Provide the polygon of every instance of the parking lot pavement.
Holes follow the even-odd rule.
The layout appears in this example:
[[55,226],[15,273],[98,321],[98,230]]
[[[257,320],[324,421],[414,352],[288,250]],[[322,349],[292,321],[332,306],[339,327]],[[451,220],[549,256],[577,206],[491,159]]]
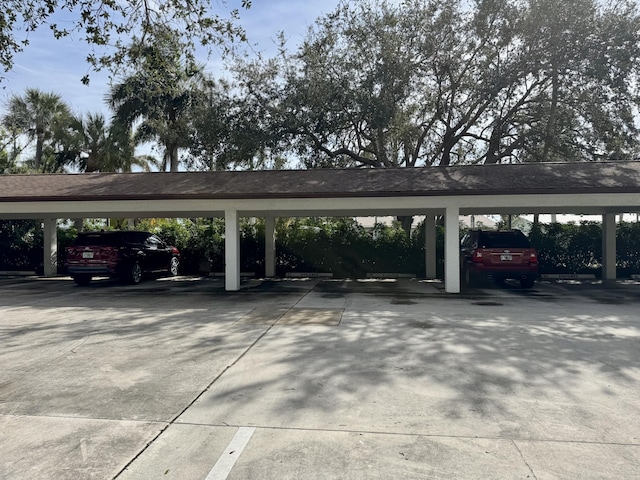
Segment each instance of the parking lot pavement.
[[639,478],[640,464],[640,285],[624,282],[611,285],[541,282],[532,290],[488,286],[457,296],[444,294],[438,282],[296,279],[277,281],[246,280],[240,293],[226,293],[221,279],[181,277],[126,286],[104,279],[79,288],[69,279],[0,279],[0,479],[98,478],[139,479],[264,479],[513,478],[564,479]]

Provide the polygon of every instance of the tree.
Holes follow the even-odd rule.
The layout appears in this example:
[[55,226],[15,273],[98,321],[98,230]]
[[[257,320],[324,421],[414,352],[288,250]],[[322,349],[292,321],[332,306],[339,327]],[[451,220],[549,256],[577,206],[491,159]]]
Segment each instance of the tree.
[[286,158],[279,155],[278,142],[269,133],[260,109],[256,109],[242,97],[236,94],[228,82],[208,80],[202,87],[194,92],[195,97],[191,107],[192,127],[187,168],[199,170],[219,170],[240,168],[252,170],[259,169],[281,169],[286,163]]
[[145,171],[151,171],[151,167],[158,167],[156,159],[148,155],[135,156],[135,145],[130,130],[116,121],[107,124],[105,117],[101,114],[88,114],[84,117],[75,117],[71,125],[72,135],[69,144],[68,149],[73,152],[75,163],[79,170],[85,172],[130,172],[135,165]]
[[7,113],[2,119],[3,134],[2,137],[2,148],[6,153],[6,162],[2,173],[15,173],[18,166],[18,158],[22,152],[26,148],[26,144],[22,141],[24,138],[16,118]]
[[177,171],[179,164],[179,149],[189,147],[189,139],[192,127],[190,113],[195,98],[200,96],[198,89],[205,80],[201,67],[184,58],[174,31],[158,30],[152,34],[145,45],[132,45],[129,55],[134,67],[134,73],[112,87],[106,100],[112,108],[118,121],[129,129],[137,126],[136,142],[157,141],[163,146],[163,171],[168,166],[171,171]]
[[10,162],[10,158],[9,154],[5,148],[10,144],[10,140],[7,140],[8,138],[5,131],[0,128],[0,174],[9,173],[11,172],[12,166]]
[[307,167],[381,167],[442,166],[468,162],[481,163],[618,159],[635,158],[638,145],[637,127],[640,50],[640,17],[634,0],[623,0],[607,7],[593,0],[477,0],[473,1],[409,0],[398,3],[384,0],[341,3],[334,12],[318,19],[297,51],[291,54],[283,47],[279,56],[265,61],[241,62],[236,68],[238,83],[253,112],[259,110],[268,123],[269,138],[278,140]]
[[[120,71],[128,63],[129,44],[140,45],[146,44],[146,38],[159,29],[170,29],[177,33],[176,41],[187,57],[193,59],[196,46],[227,49],[237,40],[245,40],[244,30],[237,25],[239,9],[230,10],[227,19],[221,14],[213,11],[209,0],[193,0],[189,2],[178,0],[163,0],[156,2],[137,0],[112,1],[108,0],[89,1],[83,0],[70,0],[63,2],[48,0],[5,0],[0,11],[0,64],[6,72],[13,67],[14,55],[29,45],[29,33],[41,27],[48,27],[55,39],[78,33],[93,50],[86,60],[95,71],[106,68],[115,73]],[[240,0],[241,8],[248,9],[251,5],[251,0]],[[81,80],[87,84],[90,78],[86,76]]]
[[3,118],[3,124],[14,131],[27,136],[31,142],[35,140],[36,144],[33,165],[34,170],[40,171],[43,157],[44,148],[47,142],[52,140],[54,131],[61,128],[69,123],[71,116],[68,108],[59,95],[52,93],[46,93],[36,89],[28,88],[23,95],[15,95],[10,98],[7,112]]
[[[505,86],[495,78],[496,73],[491,61],[507,41],[500,39],[510,27],[507,22],[492,21],[487,28],[474,30],[474,14],[468,12],[462,2],[452,2],[412,0],[398,4],[384,0],[354,4],[345,1],[331,14],[319,19],[295,54],[290,55],[284,50],[279,58],[264,62],[245,63],[238,68],[239,78],[249,97],[272,121],[273,136],[288,139],[292,148],[308,167],[323,166],[404,167],[449,164],[465,160],[467,151],[456,151],[463,139],[471,134],[471,128]],[[478,76],[486,78],[486,82],[478,83]]]
[[560,3],[547,0],[517,2],[516,32],[511,48],[514,54],[511,70],[518,72],[517,78],[498,100],[484,119],[488,134],[477,137],[488,146],[484,158],[487,164],[501,161],[575,161],[632,159],[636,157],[638,145],[635,121],[638,111],[637,83],[640,40],[640,19],[636,2],[621,1],[604,6],[595,0],[568,0]]

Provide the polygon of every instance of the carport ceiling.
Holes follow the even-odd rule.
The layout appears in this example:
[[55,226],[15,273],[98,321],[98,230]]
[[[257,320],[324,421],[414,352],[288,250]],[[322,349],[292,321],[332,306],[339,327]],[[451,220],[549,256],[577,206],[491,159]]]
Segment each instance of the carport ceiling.
[[75,215],[171,216],[223,215],[225,210],[233,209],[244,215],[365,215],[438,213],[451,206],[459,206],[461,214],[484,213],[595,213],[640,211],[640,162],[591,163],[551,163],[384,169],[342,169],[151,173],[117,173],[0,175],[0,218],[71,217]]

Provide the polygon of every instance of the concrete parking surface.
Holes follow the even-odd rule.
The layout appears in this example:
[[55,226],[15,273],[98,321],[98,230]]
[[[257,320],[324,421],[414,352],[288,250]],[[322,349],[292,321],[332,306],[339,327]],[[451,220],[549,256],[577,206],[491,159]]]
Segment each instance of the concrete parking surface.
[[474,290],[458,296],[443,294],[441,284],[423,281],[249,280],[238,293],[226,293],[220,279],[179,277],[126,286],[105,279],[79,288],[68,278],[9,278],[0,280],[0,478],[5,479],[471,479],[640,479],[640,285],[634,283],[607,285],[564,282],[540,283],[530,292],[509,286]]

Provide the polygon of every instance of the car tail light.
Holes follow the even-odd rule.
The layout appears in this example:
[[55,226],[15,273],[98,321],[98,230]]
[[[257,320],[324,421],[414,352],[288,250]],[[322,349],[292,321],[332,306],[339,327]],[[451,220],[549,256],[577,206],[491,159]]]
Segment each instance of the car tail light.
[[537,264],[538,262],[537,252],[534,251],[530,253],[530,263],[533,264]]
[[176,255],[179,255],[179,251],[176,247],[172,247],[172,253]]
[[472,261],[475,262],[481,263],[483,260],[483,254],[481,250],[474,250],[472,256]]

